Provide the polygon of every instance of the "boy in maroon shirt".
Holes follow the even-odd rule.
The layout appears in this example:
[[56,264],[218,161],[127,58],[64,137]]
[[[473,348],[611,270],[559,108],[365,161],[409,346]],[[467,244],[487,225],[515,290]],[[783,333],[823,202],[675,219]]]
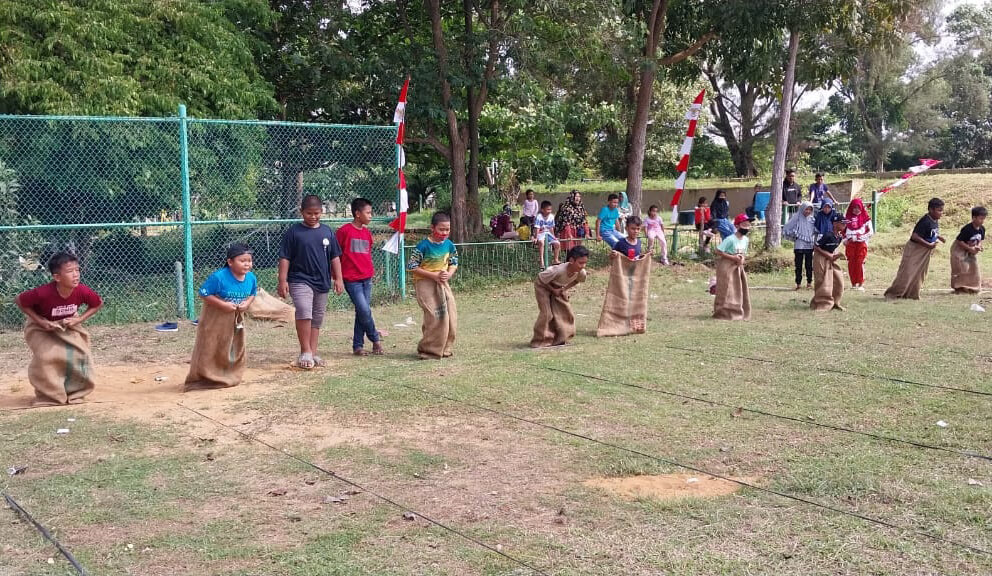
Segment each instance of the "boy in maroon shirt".
[[385,354],[380,342],[380,333],[376,329],[371,310],[372,279],[374,275],[374,267],[371,253],[373,241],[371,233],[367,227],[372,218],[372,209],[371,202],[364,198],[356,198],[350,203],[354,221],[337,228],[336,238],[341,250],[341,269],[345,288],[355,307],[356,313],[353,340],[353,353],[358,356],[365,356],[369,353],[363,348],[366,335],[373,344],[372,353],[376,355]]
[[[22,293],[16,299],[16,305],[26,314],[25,338],[33,354],[28,371],[29,381],[35,389],[37,404],[64,404],[80,400],[92,391],[94,386],[90,353],[89,336],[81,324],[95,314],[103,304],[101,298],[88,287],[80,283],[80,269],[78,259],[72,254],[61,252],[52,256],[47,265],[54,281]],[[80,306],[85,306],[85,311],[79,314]]]

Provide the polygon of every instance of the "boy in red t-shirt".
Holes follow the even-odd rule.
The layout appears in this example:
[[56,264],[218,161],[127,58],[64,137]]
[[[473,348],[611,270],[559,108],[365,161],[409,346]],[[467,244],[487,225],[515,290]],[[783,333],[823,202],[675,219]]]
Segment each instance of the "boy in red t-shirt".
[[371,310],[372,279],[375,273],[371,253],[373,241],[371,233],[367,227],[372,218],[372,206],[370,201],[364,198],[356,198],[350,203],[354,221],[337,228],[336,238],[341,250],[341,269],[345,288],[355,307],[356,313],[353,340],[353,353],[358,356],[365,356],[369,353],[363,348],[366,335],[373,344],[372,353],[376,355],[385,354],[380,342],[380,334],[376,329]]
[[[28,371],[28,377],[36,393],[35,405],[64,404],[80,400],[94,389],[90,352],[89,335],[81,325],[102,307],[102,300],[94,291],[80,283],[80,266],[77,258],[72,254],[61,252],[52,256],[47,265],[53,277],[52,282],[22,293],[16,297],[16,305],[26,314],[25,338],[33,354]],[[85,306],[85,311],[79,315],[79,306]]]

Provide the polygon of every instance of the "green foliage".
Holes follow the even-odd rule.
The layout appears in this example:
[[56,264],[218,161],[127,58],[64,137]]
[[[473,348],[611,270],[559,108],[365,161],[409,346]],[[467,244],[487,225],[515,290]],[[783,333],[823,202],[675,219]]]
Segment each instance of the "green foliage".
[[913,207],[912,199],[894,194],[887,194],[879,203],[877,210],[877,223],[878,231],[885,231],[895,229],[912,220],[912,215],[910,211]]
[[[247,118],[275,109],[270,89],[259,74],[244,40],[216,3],[191,0],[30,0],[5,3],[0,15],[0,113],[55,114],[103,114],[145,116],[173,115],[179,103],[185,103],[193,115]],[[257,2],[241,0],[246,6]]]

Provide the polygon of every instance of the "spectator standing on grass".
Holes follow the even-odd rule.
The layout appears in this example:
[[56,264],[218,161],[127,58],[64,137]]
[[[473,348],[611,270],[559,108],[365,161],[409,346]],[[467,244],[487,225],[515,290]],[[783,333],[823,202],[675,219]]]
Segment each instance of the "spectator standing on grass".
[[244,316],[257,294],[257,281],[253,271],[253,253],[246,244],[236,243],[227,249],[225,266],[209,276],[199,289],[199,294],[204,304],[198,324],[196,338],[189,369],[184,385],[184,391],[233,387],[241,383],[246,364],[246,351],[244,323]]
[[813,278],[813,257],[816,235],[814,223],[813,207],[811,203],[804,201],[797,212],[789,219],[783,231],[783,237],[794,241],[795,290],[800,290],[803,276],[803,269],[805,265],[806,285],[807,289],[812,288]]
[[278,278],[278,295],[283,298],[291,297],[295,310],[295,323],[300,349],[296,365],[304,370],[325,365],[318,353],[319,336],[326,310],[329,293],[332,287],[337,295],[344,291],[340,258],[341,252],[334,232],[327,226],[320,223],[323,212],[323,203],[317,195],[308,195],[303,198],[301,205],[301,214],[303,221],[290,227],[283,236],[279,251]]
[[613,248],[617,241],[622,237],[617,227],[620,216],[619,208],[620,198],[618,194],[609,194],[606,204],[601,208],[596,219],[595,234],[598,234],[599,238]]
[[353,335],[353,354],[357,356],[365,356],[369,353],[363,348],[366,336],[373,346],[372,354],[383,355],[384,351],[380,341],[381,336],[375,325],[371,309],[372,283],[375,272],[372,256],[373,239],[368,226],[372,218],[372,206],[370,201],[364,198],[356,198],[351,203],[353,221],[338,228],[336,238],[341,250],[341,266],[345,289],[355,308],[355,317]]
[[815,182],[809,186],[810,200],[815,206],[826,202],[832,204],[836,203],[836,200],[829,190],[828,186],[824,181],[824,175],[818,172],[815,176]]
[[572,190],[565,202],[560,204],[556,217],[555,231],[557,236],[562,242],[563,247],[567,252],[573,247],[581,244],[583,239],[591,237],[588,221],[588,214],[582,200],[581,193],[577,190]]
[[535,193],[533,189],[527,189],[525,193],[525,199],[522,208],[522,220],[527,226],[532,227],[539,211],[539,204],[535,197]]
[[723,240],[735,234],[735,228],[733,224],[730,220],[730,205],[725,191],[721,189],[717,189],[711,205],[711,210],[712,218],[715,223],[715,227],[720,234]]
[[849,205],[845,215],[846,225],[844,241],[845,245],[845,254],[848,261],[848,272],[854,290],[864,291],[865,273],[865,264],[868,251],[867,246],[868,241],[873,234],[871,219],[860,198],[855,198]]
[[910,239],[904,247],[901,262],[895,278],[884,295],[887,300],[896,299],[918,299],[927,275],[931,256],[938,242],[946,242],[939,230],[939,220],[942,216],[945,202],[939,198],[932,198],[928,203],[928,212],[919,220],[914,228]]
[[783,203],[787,206],[795,206],[800,203],[802,196],[802,188],[795,180],[795,170],[789,169],[786,173],[785,179],[783,183]]

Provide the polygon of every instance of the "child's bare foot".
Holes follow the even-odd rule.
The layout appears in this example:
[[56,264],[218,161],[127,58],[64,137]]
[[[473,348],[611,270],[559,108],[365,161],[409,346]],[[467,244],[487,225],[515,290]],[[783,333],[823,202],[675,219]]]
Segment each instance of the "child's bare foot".
[[367,356],[370,354],[363,348],[355,348],[352,353],[356,356],[365,357],[363,356]]
[[374,344],[373,342],[373,347],[372,354],[375,355],[384,355],[385,353],[383,348],[380,342],[375,342]]
[[320,356],[314,355],[313,357],[314,367],[326,367],[326,363]]

